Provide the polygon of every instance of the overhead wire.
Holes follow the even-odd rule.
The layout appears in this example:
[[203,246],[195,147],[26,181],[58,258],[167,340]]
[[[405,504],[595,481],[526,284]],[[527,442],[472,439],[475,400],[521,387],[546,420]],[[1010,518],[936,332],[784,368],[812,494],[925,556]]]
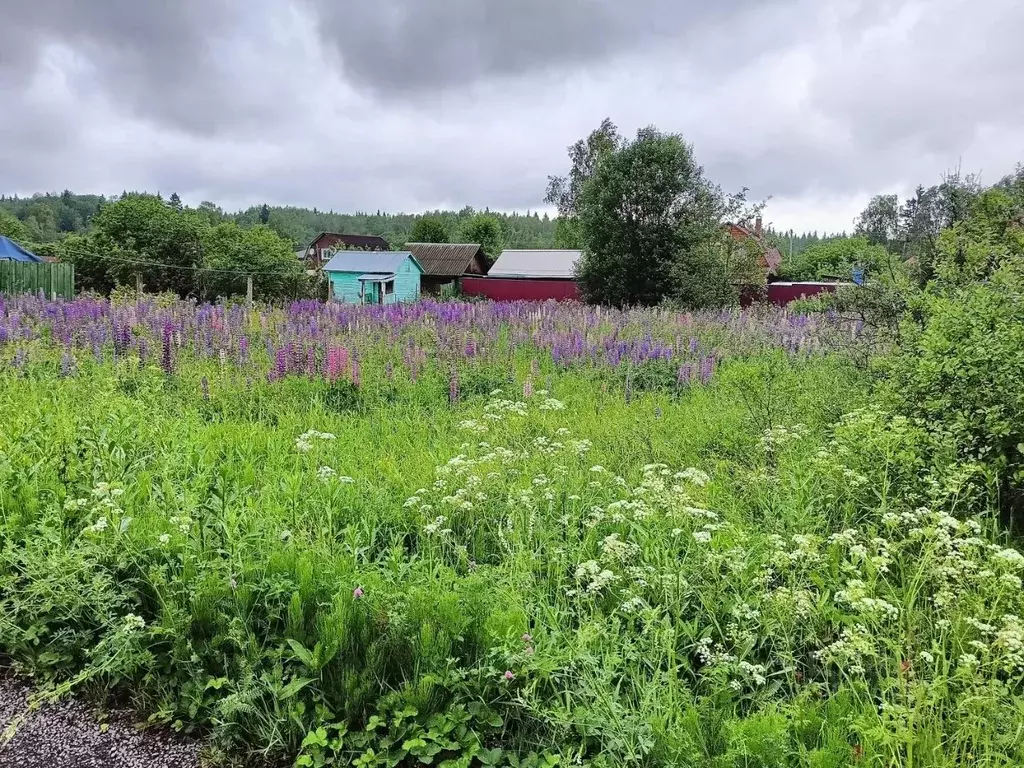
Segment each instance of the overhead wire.
[[280,276],[282,271],[257,271],[235,270],[198,266],[173,264],[135,259],[110,255],[99,254],[82,249],[72,247],[64,249],[70,253],[115,262],[129,264],[199,272],[230,274],[245,276],[269,275]]

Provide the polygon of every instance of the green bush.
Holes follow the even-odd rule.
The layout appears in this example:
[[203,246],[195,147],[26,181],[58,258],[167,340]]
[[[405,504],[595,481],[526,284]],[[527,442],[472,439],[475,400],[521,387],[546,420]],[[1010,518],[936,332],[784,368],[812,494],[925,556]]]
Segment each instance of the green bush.
[[901,345],[885,363],[888,396],[897,407],[941,439],[951,441],[964,459],[979,462],[1000,477],[1003,511],[1019,520],[1024,491],[1024,304],[1024,267],[1015,261],[1000,268],[985,283],[973,283],[955,291],[923,294],[916,303],[921,322],[904,321]]

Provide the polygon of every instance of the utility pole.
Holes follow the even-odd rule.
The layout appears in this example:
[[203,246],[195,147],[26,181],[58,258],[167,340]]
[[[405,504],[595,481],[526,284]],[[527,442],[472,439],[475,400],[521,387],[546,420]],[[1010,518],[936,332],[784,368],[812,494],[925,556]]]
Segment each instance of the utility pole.
[[136,273],[136,284],[137,296],[141,297],[143,290],[143,286],[141,273]]
[[252,275],[247,275],[247,307],[251,310],[253,306],[253,279]]

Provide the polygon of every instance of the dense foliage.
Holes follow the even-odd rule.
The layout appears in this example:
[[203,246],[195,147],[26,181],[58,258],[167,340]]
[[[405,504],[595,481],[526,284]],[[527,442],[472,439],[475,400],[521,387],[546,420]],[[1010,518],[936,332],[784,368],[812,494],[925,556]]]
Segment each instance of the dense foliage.
[[889,253],[884,246],[873,244],[864,236],[837,238],[810,245],[791,258],[785,259],[779,271],[780,276],[792,280],[810,280],[831,279],[850,280],[856,269],[867,275],[877,275],[888,260]]
[[981,462],[999,481],[1003,514],[1019,527],[1024,515],[1024,392],[1019,383],[1024,372],[1024,174],[1019,171],[996,185],[961,198],[957,221],[939,232],[919,262],[910,264],[910,271],[924,287],[894,292],[906,310],[892,319],[892,336],[897,340],[896,353],[886,362],[891,381],[891,394],[901,409],[933,433],[950,436],[963,458]]
[[451,236],[446,222],[439,217],[431,216],[424,216],[416,221],[410,233],[410,242],[421,243],[449,243]]
[[831,349],[859,327],[780,311],[682,315],[660,310],[619,312],[568,305],[444,304],[358,308],[299,303],[286,311],[147,300],[123,305],[83,299],[68,304],[19,297],[0,305],[0,648],[20,669],[69,689],[124,690],[157,719],[188,729],[207,726],[222,747],[313,765],[719,766],[1008,765],[1024,759],[1019,723],[1024,713],[1024,559],[995,526],[986,474],[974,463],[959,463],[947,438],[868,405],[868,380]]
[[722,229],[723,223],[738,214],[743,196],[728,198],[704,176],[691,147],[679,135],[663,134],[652,128],[642,129],[633,141],[620,140],[608,121],[586,141],[569,148],[575,165],[568,179],[551,179],[548,199],[556,199],[571,212],[567,217],[584,252],[576,271],[581,292],[588,302],[615,306],[649,306],[668,301],[690,309],[737,304],[743,287],[764,285],[765,273],[758,265],[753,243],[736,244]]
[[[413,237],[413,229],[421,219],[439,222],[452,241],[459,241],[460,229],[479,212],[469,207],[456,211],[438,211],[419,214],[358,213],[348,214],[298,207],[261,205],[237,212],[227,212],[213,202],[203,201],[194,210],[212,224],[234,221],[245,229],[260,224],[268,225],[297,249],[307,245],[320,233],[325,231],[383,236],[396,250],[408,242],[433,242]],[[69,234],[87,235],[92,220],[104,205],[130,195],[127,191],[113,198],[94,195],[78,195],[66,190],[59,195],[46,193],[26,198],[0,196],[0,234],[4,234],[5,213],[19,220],[24,228],[15,239],[34,246],[57,243]],[[502,240],[508,248],[554,248],[556,223],[546,215],[533,212],[507,214],[485,211],[499,222]],[[167,200],[172,207],[183,208],[179,200],[177,204]]]
[[153,195],[129,195],[103,207],[94,219],[88,236],[70,236],[59,247],[61,259],[75,265],[77,287],[106,293],[121,285],[136,287],[139,282],[147,289],[203,298],[246,294],[248,277],[252,278],[254,295],[259,298],[301,297],[310,290],[302,265],[296,258],[290,244],[263,224],[245,230],[232,222],[212,223],[198,212],[168,204]]

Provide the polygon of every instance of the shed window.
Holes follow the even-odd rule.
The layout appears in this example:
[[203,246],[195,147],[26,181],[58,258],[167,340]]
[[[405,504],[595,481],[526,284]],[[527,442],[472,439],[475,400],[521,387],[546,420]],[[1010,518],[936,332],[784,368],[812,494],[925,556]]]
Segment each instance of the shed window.
[[394,280],[390,280],[385,282],[385,294],[390,295],[394,293]]

